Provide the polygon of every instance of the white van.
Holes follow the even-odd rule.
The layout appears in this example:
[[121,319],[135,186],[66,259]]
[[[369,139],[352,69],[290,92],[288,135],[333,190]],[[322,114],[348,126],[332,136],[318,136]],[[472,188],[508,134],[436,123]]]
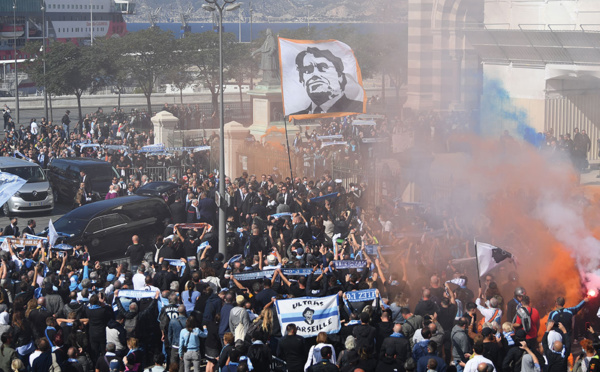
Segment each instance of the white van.
[[44,172],[38,164],[15,158],[5,157],[0,157],[0,171],[10,173],[18,176],[28,181],[1,207],[5,216],[9,216],[15,213],[40,212],[51,212],[54,207],[54,203],[53,192]]

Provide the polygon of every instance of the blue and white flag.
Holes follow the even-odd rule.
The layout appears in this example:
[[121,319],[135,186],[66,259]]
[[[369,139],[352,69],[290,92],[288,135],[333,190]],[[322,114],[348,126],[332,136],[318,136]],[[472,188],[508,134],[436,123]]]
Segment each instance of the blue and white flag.
[[345,292],[346,297],[349,302],[355,302],[372,301],[376,299],[376,289],[369,289],[365,290],[361,290],[355,291]]
[[118,295],[118,297],[134,298],[138,300],[144,298],[153,298],[157,295],[155,291],[135,290],[119,290]]
[[230,266],[232,266],[234,262],[238,261],[239,259],[241,262],[242,256],[241,254],[237,254],[230,258],[229,262],[228,260]]
[[53,246],[58,238],[58,235],[56,230],[53,224],[52,219],[49,220],[48,229],[48,237],[49,245]]
[[45,244],[48,240],[46,237],[42,237],[26,233],[25,236],[25,238],[30,239],[42,240]]
[[160,152],[165,151],[165,147],[164,144],[153,144],[155,145],[151,145],[143,146],[138,152],[138,153],[151,152]]
[[0,205],[3,205],[28,181],[17,176],[7,172],[0,172]]
[[163,259],[163,261],[167,261],[170,265],[174,266],[178,266],[185,267],[186,265],[187,264],[178,259]]
[[339,311],[339,301],[338,294],[324,297],[306,297],[278,300],[275,302],[278,318],[282,329],[286,328],[288,324],[294,323],[297,328],[297,334],[305,338],[317,336],[319,332],[324,332],[331,334],[339,332],[341,327]]
[[336,192],[334,193],[329,194],[322,196],[316,197],[309,199],[309,202],[314,203],[320,202],[324,202],[326,200],[334,199],[338,197],[338,193]]
[[197,247],[197,253],[201,252],[204,249],[209,245],[209,241],[206,241],[202,243]]
[[292,213],[288,212],[283,212],[281,213],[277,213],[269,215],[268,217],[272,217],[277,219],[278,218],[288,217],[292,215]]
[[333,263],[336,269],[345,269],[360,268],[364,268],[368,265],[366,260],[340,260],[338,261],[333,261]]
[[254,280],[267,278],[271,278],[274,274],[274,270],[264,270],[262,271],[246,272],[233,274],[233,276],[236,280],[241,281]]

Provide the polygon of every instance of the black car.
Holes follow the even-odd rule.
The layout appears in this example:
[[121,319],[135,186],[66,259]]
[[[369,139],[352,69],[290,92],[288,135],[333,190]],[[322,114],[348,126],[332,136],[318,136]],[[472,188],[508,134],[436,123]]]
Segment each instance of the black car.
[[[92,260],[106,261],[123,258],[127,247],[132,244],[131,237],[137,234],[146,248],[150,247],[157,235],[162,233],[171,219],[170,211],[167,205],[161,198],[137,196],[125,196],[84,205],[69,212],[55,222],[54,227],[61,237],[62,242],[72,245],[80,243],[88,246],[90,255]],[[47,235],[47,228],[42,235]]]
[[136,195],[149,196],[157,196],[170,195],[180,188],[177,183],[166,181],[154,181],[146,184],[137,189],[135,192]]
[[90,178],[93,191],[99,195],[98,199],[103,199],[107,193],[114,177],[119,177],[117,172],[110,163],[98,159],[77,157],[79,158],[56,158],[52,160],[48,166],[47,176],[53,190],[55,203],[59,201],[64,202],[68,204],[72,203],[80,184],[80,171],[83,169]]

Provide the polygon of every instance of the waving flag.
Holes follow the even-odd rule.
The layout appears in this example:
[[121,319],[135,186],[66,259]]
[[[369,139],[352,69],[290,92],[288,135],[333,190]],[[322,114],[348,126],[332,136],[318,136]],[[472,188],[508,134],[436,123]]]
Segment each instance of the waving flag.
[[305,40],[295,40],[279,38],[279,51],[284,113],[290,119],[309,119],[346,116],[366,112],[366,95],[363,88],[361,71],[353,52],[349,46],[337,40],[309,41]]
[[512,259],[513,255],[509,252],[497,247],[490,244],[479,242],[475,242],[477,261],[479,277],[482,277],[498,266],[504,261],[508,259]]
[[49,244],[50,246],[54,246],[55,243],[58,238],[58,235],[56,230],[51,219],[49,220],[48,229],[48,238]]
[[307,297],[279,300],[275,301],[278,318],[282,329],[286,328],[288,324],[293,323],[297,326],[297,335],[304,337],[310,337],[317,336],[319,332],[333,333],[337,333],[341,327],[339,311],[338,294],[325,297]]
[[17,176],[7,172],[0,172],[0,205],[4,205],[27,181]]

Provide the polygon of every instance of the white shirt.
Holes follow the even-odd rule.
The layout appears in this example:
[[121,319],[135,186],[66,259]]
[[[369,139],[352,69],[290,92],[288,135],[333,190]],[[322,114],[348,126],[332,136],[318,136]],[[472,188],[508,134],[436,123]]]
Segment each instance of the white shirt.
[[[492,318],[496,312],[497,309],[498,313],[495,318],[496,319],[501,319],[502,315],[502,310],[491,307],[487,307],[487,308],[481,305],[481,298],[477,298],[476,301],[477,308],[484,317],[485,318],[485,322],[491,322],[495,320]],[[489,306],[489,301],[486,301],[486,305]]]
[[31,134],[36,135],[38,134],[38,126],[36,122],[32,122],[30,125],[31,128],[30,129]]
[[[493,366],[493,362],[486,358],[481,355],[476,355],[466,363],[465,367],[463,372],[477,372],[477,368],[479,364],[484,363],[485,363],[489,364]],[[496,372],[495,366],[492,372]]]
[[146,287],[145,279],[145,275],[138,272],[132,277],[132,281],[134,286],[134,290],[144,290],[145,285]]

